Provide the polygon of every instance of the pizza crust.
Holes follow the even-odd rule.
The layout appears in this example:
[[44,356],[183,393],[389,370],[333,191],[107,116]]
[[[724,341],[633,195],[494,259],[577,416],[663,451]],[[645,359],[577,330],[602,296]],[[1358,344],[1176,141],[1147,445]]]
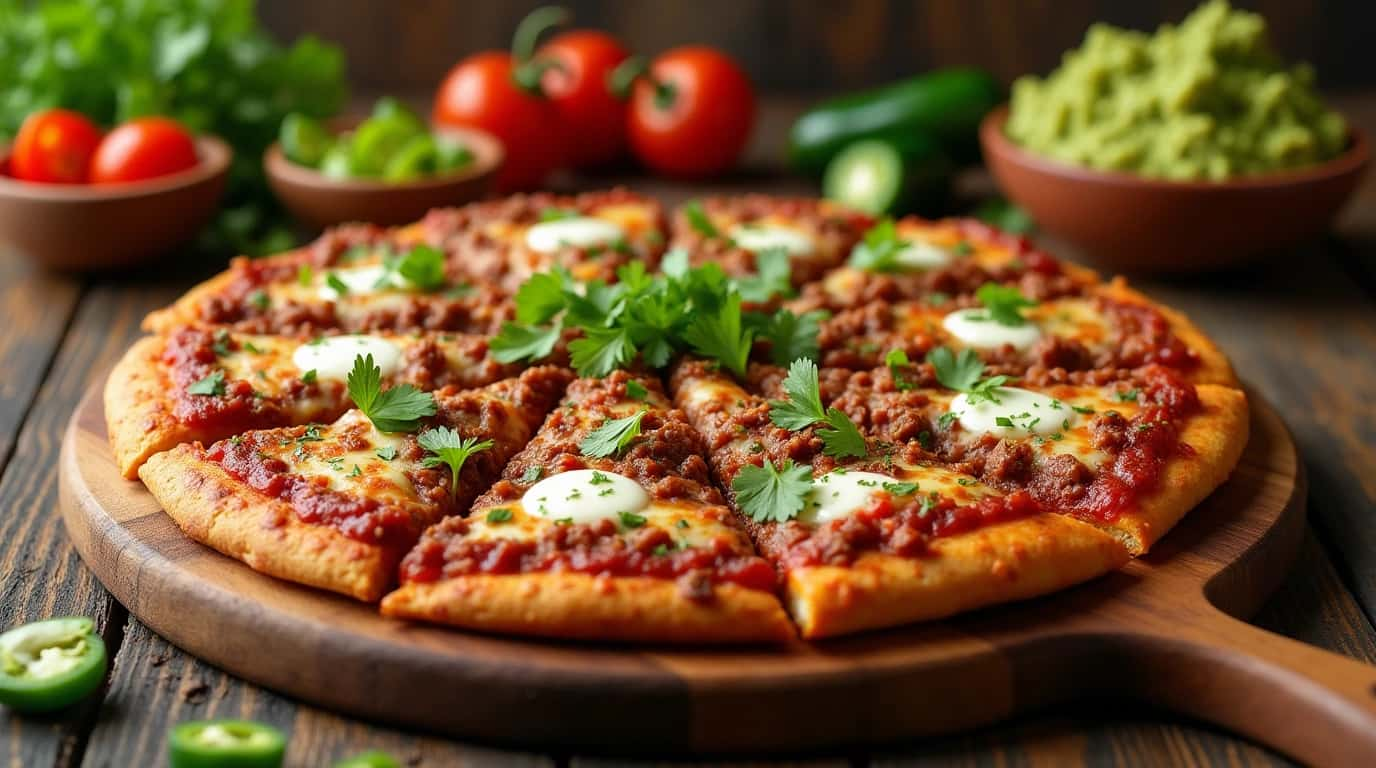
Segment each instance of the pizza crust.
[[250,491],[219,467],[199,457],[200,448],[186,445],[152,456],[137,472],[149,490],[188,537],[211,547],[267,575],[343,594],[367,602],[377,602],[392,584],[402,553],[396,549],[352,539],[331,527],[312,525],[299,520],[288,503]]
[[687,599],[673,581],[644,577],[610,577],[568,572],[546,572],[505,575],[465,575],[430,583],[408,583],[385,597],[380,610],[389,617],[422,620],[484,631],[572,639],[708,644],[713,643],[782,642],[795,637],[792,625],[775,595],[729,583],[715,585],[712,599],[703,602]]
[[103,395],[108,435],[119,470],[126,479],[137,479],[139,467],[151,456],[183,442],[207,439],[202,435],[179,425],[166,408],[167,382],[157,363],[165,344],[164,338],[150,336],[138,340],[117,363],[107,380]]
[[910,558],[878,553],[865,553],[850,567],[818,566],[796,569],[788,573],[785,600],[803,638],[815,639],[945,617],[984,606],[1034,597],[1067,588],[1121,567],[1130,560],[1130,553],[1111,535],[1078,520],[1055,515],[1040,515],[991,526],[956,536],[934,539],[928,555]]
[[1135,509],[1122,515],[1107,526],[1108,530],[1121,538],[1134,555],[1143,554],[1190,511],[1226,481],[1240,459],[1249,437],[1249,413],[1246,394],[1240,389],[1214,385],[1197,385],[1201,411],[1188,419],[1178,439],[1194,451],[1194,456],[1181,456],[1167,462],[1155,488],[1140,499]]
[[1100,294],[1115,301],[1151,307],[1165,317],[1173,334],[1199,356],[1199,366],[1190,373],[1189,380],[1196,384],[1213,384],[1239,388],[1240,384],[1227,358],[1217,345],[1196,325],[1182,313],[1159,303],[1129,287],[1125,279],[1120,276],[1097,289]]

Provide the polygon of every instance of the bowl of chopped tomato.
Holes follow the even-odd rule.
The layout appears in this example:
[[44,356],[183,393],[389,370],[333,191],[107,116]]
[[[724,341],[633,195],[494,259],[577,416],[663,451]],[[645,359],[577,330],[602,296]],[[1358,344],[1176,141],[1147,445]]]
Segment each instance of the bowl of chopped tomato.
[[192,239],[213,216],[224,188],[233,152],[223,140],[209,135],[195,136],[166,118],[140,118],[103,132],[77,114],[59,109],[31,115],[12,143],[0,143],[0,249],[14,251],[47,268],[68,271],[98,271],[126,267],[155,258]]

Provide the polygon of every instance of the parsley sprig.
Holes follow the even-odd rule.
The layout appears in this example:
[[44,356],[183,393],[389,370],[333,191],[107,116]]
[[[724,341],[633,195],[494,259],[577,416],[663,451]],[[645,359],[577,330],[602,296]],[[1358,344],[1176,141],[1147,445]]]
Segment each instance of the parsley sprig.
[[436,414],[436,405],[432,395],[418,390],[406,383],[383,390],[381,386],[381,368],[374,363],[372,355],[356,356],[353,368],[347,378],[348,392],[356,407],[370,419],[378,430],[385,432],[412,432],[419,428],[420,420]]
[[452,499],[456,496],[462,467],[472,455],[492,448],[494,443],[491,439],[479,440],[475,438],[465,438],[451,428],[443,426],[427,430],[418,435],[417,441],[422,448],[435,455],[426,457],[421,464],[425,467],[430,468],[447,465],[451,472],[450,494]]
[[808,495],[812,491],[813,479],[811,469],[804,465],[795,465],[792,459],[785,459],[777,469],[771,461],[766,460],[762,466],[745,465],[732,480],[732,486],[739,508],[757,522],[784,522],[795,518],[802,511]]
[[595,458],[601,458],[614,455],[626,449],[633,440],[640,435],[642,421],[648,409],[643,408],[633,415],[617,419],[608,419],[601,425],[589,433],[580,443],[580,450],[584,455]]
[[848,264],[852,267],[872,272],[893,272],[901,269],[896,256],[911,243],[899,238],[894,220],[890,218],[884,218],[864,233],[862,240],[853,250]]
[[964,349],[957,355],[945,346],[930,350],[925,360],[933,366],[937,380],[947,388],[966,393],[971,404],[985,400],[998,403],[997,389],[1011,381],[1010,377],[1003,375],[984,377],[985,364],[972,349]]
[[838,458],[866,456],[868,451],[865,440],[853,422],[840,409],[824,407],[821,401],[818,368],[812,360],[802,359],[793,361],[783,384],[788,399],[770,402],[770,420],[778,426],[795,432],[820,423],[818,435],[823,441],[823,454]]
[[998,324],[1010,327],[1018,327],[1026,324],[1027,320],[1021,313],[1022,309],[1036,306],[1037,302],[1026,297],[1015,287],[989,282],[980,286],[976,292],[976,297],[985,307],[985,316]]

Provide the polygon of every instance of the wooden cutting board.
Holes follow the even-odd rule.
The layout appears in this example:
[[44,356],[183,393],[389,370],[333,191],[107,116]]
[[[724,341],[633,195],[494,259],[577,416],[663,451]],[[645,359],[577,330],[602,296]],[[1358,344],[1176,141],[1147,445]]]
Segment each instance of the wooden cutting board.
[[1304,476],[1293,442],[1274,410],[1252,395],[1252,440],[1231,480],[1194,511],[1149,554],[1118,572],[1046,598],[990,608],[950,620],[822,642],[719,650],[559,643],[488,636],[383,619],[369,605],[269,578],[184,537],[141,484],[120,478],[109,450],[99,389],[90,391],[71,420],[61,456],[61,507],[69,534],[89,567],[134,615],[176,645],[243,678],[311,702],[363,717],[526,748],[560,747],[646,753],[798,751],[886,743],[977,726],[1059,702],[1096,697],[1128,697],[1211,721],[1313,764],[1368,764],[1376,754],[1376,668],[1258,629],[1232,617],[1251,614],[1280,582],[1303,536]]

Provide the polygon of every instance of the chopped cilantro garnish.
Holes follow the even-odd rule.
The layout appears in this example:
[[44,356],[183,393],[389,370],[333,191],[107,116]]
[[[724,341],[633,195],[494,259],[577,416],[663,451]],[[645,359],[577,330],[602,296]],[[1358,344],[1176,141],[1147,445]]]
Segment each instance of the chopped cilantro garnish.
[[349,293],[349,288],[347,284],[334,273],[330,273],[326,275],[326,284],[338,294],[342,296]]
[[409,432],[417,429],[421,419],[432,416],[437,412],[433,395],[419,391],[409,384],[402,384],[385,390],[381,389],[381,369],[374,363],[372,355],[356,356],[353,368],[347,378],[347,385],[350,396],[356,406],[383,432]]
[[780,309],[769,318],[763,326],[759,336],[770,341],[770,359],[777,365],[783,366],[801,358],[817,360],[820,354],[818,339],[820,325],[827,313],[820,310],[814,310],[797,315],[786,309]]
[[867,454],[867,448],[864,438],[849,417],[836,408],[825,409],[821,403],[817,364],[802,358],[793,362],[783,384],[788,400],[770,401],[770,419],[776,425],[795,432],[820,422],[818,433],[824,444],[823,452],[827,455],[839,458],[851,456],[859,457]]
[[1136,388],[1125,391],[1121,391],[1116,394],[1117,400],[1120,402],[1136,402],[1138,399],[1140,394],[1140,390]]
[[310,369],[301,375],[300,379],[304,383],[309,384],[316,383],[318,377],[318,373],[316,369]]
[[451,472],[451,498],[456,497],[460,472],[467,459],[474,454],[490,449],[495,444],[491,439],[480,440],[461,437],[459,433],[448,427],[438,427],[420,433],[416,440],[422,448],[436,455],[426,457],[422,463],[424,467],[430,468],[447,465]]
[[551,327],[523,326],[505,323],[498,334],[491,340],[489,347],[494,357],[498,362],[507,363],[545,358],[551,354],[562,333],[562,328],[557,324]]
[[525,469],[520,479],[523,484],[532,484],[539,480],[543,473],[543,467],[538,465],[531,465]]
[[744,301],[754,303],[764,303],[778,295],[786,296],[792,294],[791,273],[791,264],[787,250],[777,247],[763,249],[755,253],[756,275],[735,279],[735,287]]
[[257,290],[249,295],[248,300],[254,307],[261,311],[266,311],[270,305],[270,299],[266,292],[262,290]]
[[186,390],[189,394],[208,396],[219,396],[225,394],[225,375],[223,371],[218,370],[189,385]]
[[639,401],[644,401],[648,396],[648,390],[639,382],[633,379],[628,379],[625,384],[626,393],[629,398]]
[[895,496],[901,496],[910,495],[916,492],[920,486],[915,482],[899,482],[887,482],[882,484],[882,489]]
[[997,389],[1010,381],[1008,376],[1001,375],[982,378],[985,366],[976,353],[970,349],[962,350],[957,357],[949,348],[942,346],[929,351],[926,359],[933,367],[938,381],[947,388],[966,393],[971,403],[986,400],[997,402]]
[[643,409],[632,415],[618,419],[608,419],[600,426],[589,433],[580,443],[580,449],[583,454],[590,457],[599,458],[614,455],[625,449],[640,433],[641,422],[648,409]]
[[763,466],[747,465],[736,475],[731,484],[741,511],[757,522],[777,521],[784,522],[795,518],[803,509],[806,499],[812,488],[812,473],[809,467],[795,465],[792,459],[785,459],[777,470],[771,461],[766,460]]
[[861,242],[854,248],[849,260],[849,265],[855,268],[873,272],[893,272],[899,269],[897,254],[910,244],[906,241],[901,240],[898,236],[894,221],[890,218],[885,218],[866,231]]
[[579,211],[554,207],[548,207],[541,210],[539,214],[539,220],[541,223],[576,218],[580,216]]
[[1072,403],[1071,408],[1076,412],[1082,414],[1091,414],[1095,413],[1095,409],[1091,407],[1074,405]]
[[638,528],[642,526],[647,522],[647,518],[641,515],[629,512],[623,511],[618,513],[622,526],[629,528]]
[[1036,302],[1025,297],[1017,288],[989,282],[980,286],[976,292],[976,297],[985,307],[987,316],[998,324],[1011,327],[1023,326],[1027,321],[1020,312],[1024,308],[1036,306]]
[[511,520],[513,515],[512,511],[508,508],[497,508],[489,511],[485,518],[486,522],[490,524],[498,524],[507,522]]
[[904,377],[902,373],[902,368],[910,364],[910,359],[904,350],[900,348],[893,348],[886,354],[884,361],[889,370],[896,389],[903,391],[914,389],[916,385]]
[[395,459],[397,455],[397,449],[393,446],[389,445],[376,449],[375,454],[379,459],[386,461],[391,461]]
[[405,280],[409,287],[424,291],[436,290],[445,286],[447,282],[445,271],[445,258],[443,252],[430,246],[421,244],[414,247],[403,255],[386,257],[383,262],[387,270],[380,282],[394,285],[393,274],[398,275]]
[[722,234],[712,222],[703,209],[700,201],[692,200],[683,205],[682,211],[690,226],[705,238],[721,238]]

